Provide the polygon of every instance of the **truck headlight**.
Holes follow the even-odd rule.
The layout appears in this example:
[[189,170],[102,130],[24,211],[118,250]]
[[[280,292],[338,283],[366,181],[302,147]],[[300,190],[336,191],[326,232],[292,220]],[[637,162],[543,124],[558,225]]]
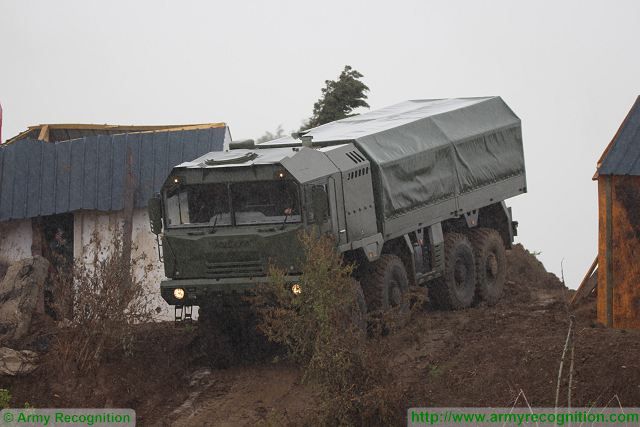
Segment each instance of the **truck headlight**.
[[173,292],[174,297],[179,300],[181,300],[184,298],[185,294],[185,293],[184,289],[180,288],[175,288]]
[[300,295],[302,291],[300,284],[296,283],[292,285],[291,289],[294,295]]

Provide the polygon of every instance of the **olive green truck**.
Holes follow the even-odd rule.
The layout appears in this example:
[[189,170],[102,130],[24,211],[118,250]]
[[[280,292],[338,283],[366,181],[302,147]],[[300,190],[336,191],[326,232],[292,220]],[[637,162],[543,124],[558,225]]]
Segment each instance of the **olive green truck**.
[[518,226],[504,200],[527,191],[520,120],[500,97],[414,100],[333,122],[291,136],[255,145],[252,141],[232,142],[225,152],[213,152],[173,168],[160,193],[149,201],[151,229],[158,236],[167,279],[160,284],[162,298],[176,309],[176,319],[189,318],[193,306],[206,306],[228,294],[241,294],[269,280],[267,273],[269,263],[287,269],[287,283],[294,293],[302,291],[298,282],[302,263],[298,231],[313,228],[332,235],[346,261],[357,263],[358,278],[369,310],[385,310],[402,305],[409,286],[427,285],[429,297],[440,308],[461,309],[483,300],[492,305],[502,294],[506,270],[505,248],[510,248]]

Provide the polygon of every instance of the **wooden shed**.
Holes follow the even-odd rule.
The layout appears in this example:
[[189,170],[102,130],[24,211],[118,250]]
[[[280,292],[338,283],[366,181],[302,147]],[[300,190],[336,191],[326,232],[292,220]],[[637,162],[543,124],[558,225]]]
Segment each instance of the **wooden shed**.
[[614,137],[602,155],[597,166],[597,171],[593,179],[598,181],[599,229],[599,246],[597,280],[597,311],[598,321],[607,326],[617,328],[640,328],[640,96],[635,103]]

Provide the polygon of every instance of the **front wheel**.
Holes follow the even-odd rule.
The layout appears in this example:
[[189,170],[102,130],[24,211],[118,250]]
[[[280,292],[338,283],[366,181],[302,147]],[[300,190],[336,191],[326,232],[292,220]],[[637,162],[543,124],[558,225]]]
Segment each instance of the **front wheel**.
[[408,312],[408,300],[407,295],[409,284],[405,267],[402,261],[398,256],[390,254],[382,254],[379,259],[370,265],[368,271],[364,276],[362,283],[367,306],[370,311],[380,311],[385,312],[396,308],[400,313]]
[[258,360],[271,353],[274,347],[257,328],[258,320],[256,311],[249,301],[242,295],[233,295],[219,296],[206,302],[199,307],[198,328],[198,350],[202,351],[211,366],[224,368],[232,365],[241,360]]
[[364,294],[361,286],[359,282],[355,282],[353,289],[354,289],[354,298],[353,305],[351,309],[351,324],[356,330],[361,332],[366,333],[367,329],[367,312],[368,310]]

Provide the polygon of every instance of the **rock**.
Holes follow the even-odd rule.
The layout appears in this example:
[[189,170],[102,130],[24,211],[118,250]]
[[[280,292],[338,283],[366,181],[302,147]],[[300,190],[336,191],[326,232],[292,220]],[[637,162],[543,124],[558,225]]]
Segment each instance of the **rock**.
[[208,383],[211,372],[209,369],[204,368],[196,371],[191,375],[189,383],[190,387],[196,387]]
[[23,338],[29,330],[33,313],[44,294],[44,285],[48,274],[49,262],[41,256],[19,260],[10,266],[0,284],[0,343]]
[[6,375],[11,376],[28,374],[35,370],[37,366],[37,353],[27,350],[17,351],[3,346],[0,350],[0,375]]

